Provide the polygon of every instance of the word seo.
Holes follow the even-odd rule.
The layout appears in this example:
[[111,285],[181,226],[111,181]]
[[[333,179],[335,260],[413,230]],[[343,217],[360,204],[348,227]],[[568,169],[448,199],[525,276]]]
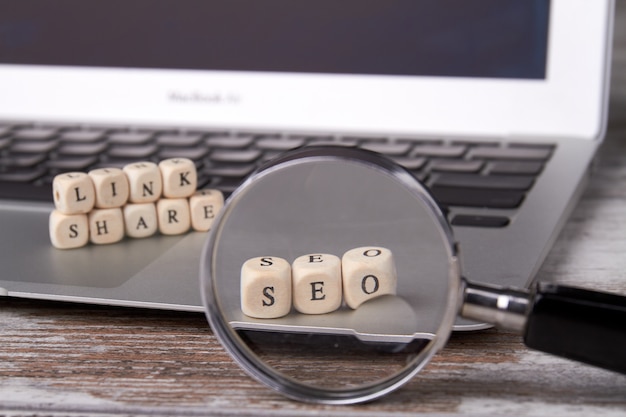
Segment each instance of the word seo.
[[241,268],[241,304],[242,312],[250,317],[267,319],[283,317],[289,313],[293,307],[299,312],[305,314],[323,314],[338,310],[344,300],[348,307],[355,309],[368,300],[387,294],[395,294],[397,286],[397,274],[392,252],[388,249],[381,247],[359,247],[348,251],[340,258],[331,254],[310,254],[298,257],[291,265],[283,258],[271,256],[253,258],[246,261]]

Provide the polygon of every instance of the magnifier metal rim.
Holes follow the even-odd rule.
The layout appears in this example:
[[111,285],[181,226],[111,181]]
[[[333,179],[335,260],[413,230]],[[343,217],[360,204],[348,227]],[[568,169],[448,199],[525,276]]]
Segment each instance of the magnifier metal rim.
[[[212,330],[225,348],[245,372],[262,383],[290,398],[306,402],[330,404],[350,404],[374,400],[398,388],[409,380],[425,366],[433,355],[443,347],[447,340],[457,315],[462,283],[456,247],[451,229],[443,213],[427,190],[408,172],[393,162],[375,153],[354,148],[320,146],[304,148],[289,152],[269,162],[251,175],[230,197],[215,222],[203,251],[200,269],[201,292],[206,314]],[[434,339],[430,341],[433,345],[422,351],[401,371],[387,378],[354,388],[336,389],[325,389],[304,384],[282,374],[264,363],[253,353],[225,319],[219,307],[220,302],[215,292],[213,279],[215,275],[213,257],[216,246],[222,232],[222,226],[230,214],[233,207],[248,188],[261,178],[283,168],[304,162],[327,161],[332,160],[349,161],[366,165],[394,178],[423,203],[429,207],[442,232],[449,254],[449,290],[445,313]]]

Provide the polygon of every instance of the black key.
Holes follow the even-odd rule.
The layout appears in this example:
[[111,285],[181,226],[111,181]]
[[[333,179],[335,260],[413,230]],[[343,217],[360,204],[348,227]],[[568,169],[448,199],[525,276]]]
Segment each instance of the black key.
[[484,165],[484,161],[475,160],[453,159],[436,159],[431,161],[430,168],[431,171],[442,172],[452,172],[475,173],[479,172]]
[[137,145],[144,144],[148,142],[153,138],[154,134],[151,132],[118,132],[109,134],[108,139],[110,143],[132,145]]
[[105,143],[69,143],[63,145],[58,149],[58,153],[62,155],[83,155],[81,156],[90,155],[97,155],[105,151],[108,145]]
[[210,154],[209,158],[213,161],[218,162],[248,163],[253,162],[261,156],[261,151],[257,150],[216,150]]
[[23,129],[16,130],[13,135],[14,139],[18,140],[29,141],[46,141],[54,138],[58,134],[58,129],[54,128],[21,128]]
[[15,143],[10,147],[10,151],[14,153],[19,153],[40,154],[47,153],[51,151],[56,148],[58,144],[57,141],[47,141],[45,142],[19,142]]
[[162,146],[177,147],[189,147],[197,145],[202,141],[203,135],[199,134],[163,134],[158,136],[156,140],[157,144]]
[[44,201],[52,202],[52,190],[50,186],[36,185],[29,183],[5,182],[0,179],[0,198],[7,199],[27,200]]
[[12,142],[11,139],[7,138],[0,138],[0,150],[7,148],[11,145]]
[[66,131],[61,133],[59,137],[62,142],[70,142],[89,143],[96,142],[104,138],[106,131],[102,130],[72,130],[70,131]]
[[538,175],[542,171],[544,164],[543,162],[535,161],[494,161],[488,164],[488,169],[489,173],[494,174],[519,175]]
[[204,147],[194,148],[183,148],[185,147],[177,148],[169,147],[161,150],[158,154],[160,159],[179,158],[185,158],[190,159],[195,161],[204,158],[208,152],[208,148]]
[[245,148],[251,145],[254,138],[251,136],[215,136],[207,139],[206,144],[210,147],[217,148],[240,149]]
[[426,164],[427,160],[426,158],[418,157],[392,157],[391,159],[396,163],[400,165],[409,170],[413,171],[421,169]]
[[439,203],[443,205],[458,206],[496,208],[518,208],[524,199],[525,194],[520,191],[502,190],[450,187],[441,187],[435,186],[430,188],[432,193]]
[[107,153],[112,158],[144,159],[149,157],[157,152],[158,148],[156,145],[146,144],[148,145],[125,146],[117,145],[110,148]]
[[503,216],[497,216],[475,215],[457,215],[452,218],[451,224],[455,226],[485,227],[490,228],[499,228],[506,227],[510,222],[510,218]]
[[0,137],[8,135],[12,130],[13,129],[9,126],[0,126]]
[[4,157],[0,158],[0,167],[11,168],[25,168],[32,167],[40,163],[46,159],[45,155],[36,154],[34,155],[20,156],[16,156]]
[[499,159],[522,160],[546,160],[550,157],[552,150],[551,148],[543,147],[532,148],[528,147],[484,147],[480,146],[471,149],[468,156],[473,159]]
[[204,173],[211,176],[227,177],[236,178],[243,178],[249,175],[256,167],[254,164],[232,164],[228,165],[219,165],[205,168],[201,171]]
[[444,173],[433,176],[433,185],[436,186],[463,187],[489,189],[516,190],[528,190],[532,185],[534,181],[534,177],[528,176],[498,175],[489,175],[489,176],[470,174],[452,174]]
[[292,138],[270,137],[265,137],[263,138],[259,138],[255,143],[257,148],[265,150],[285,151],[297,148],[302,146],[305,144],[305,140],[301,138]]
[[407,143],[394,143],[388,142],[378,143],[366,143],[359,146],[364,149],[368,150],[385,155],[392,156],[402,156],[407,154],[411,147],[411,144]]
[[242,181],[240,179],[228,178],[223,178],[225,179],[221,179],[217,184],[216,187],[226,194],[229,194],[233,192],[238,188]]
[[307,141],[306,146],[329,146],[350,147],[357,147],[358,143],[356,140],[344,138],[335,139],[331,138],[317,138]]
[[16,170],[8,172],[0,172],[0,182],[11,182],[20,183],[31,182],[45,175],[46,171],[41,168],[37,169],[30,169]]
[[451,145],[443,146],[445,145],[425,144],[419,144],[414,147],[413,151],[413,155],[420,156],[432,157],[451,158],[458,158],[462,157],[465,153],[468,148],[464,145]]

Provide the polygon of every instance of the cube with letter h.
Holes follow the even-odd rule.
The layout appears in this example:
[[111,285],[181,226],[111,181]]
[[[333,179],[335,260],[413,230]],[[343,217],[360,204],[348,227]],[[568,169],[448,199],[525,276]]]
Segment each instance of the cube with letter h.
[[392,252],[388,249],[380,247],[361,247],[347,251],[342,258],[342,266],[344,297],[346,303],[350,308],[355,309],[368,300],[387,294],[396,294],[397,282],[397,275]]
[[243,265],[241,269],[241,302],[242,312],[250,317],[267,319],[281,317],[287,315],[291,309],[292,299],[292,293],[291,266],[287,261],[278,257],[268,256],[249,259]]

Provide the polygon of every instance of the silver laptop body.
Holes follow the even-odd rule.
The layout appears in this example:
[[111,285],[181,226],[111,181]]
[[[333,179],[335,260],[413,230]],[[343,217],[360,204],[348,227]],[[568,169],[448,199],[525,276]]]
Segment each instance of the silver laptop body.
[[[52,130],[57,132],[43,142],[64,146],[59,135],[72,129],[153,134],[155,143],[164,135],[203,134],[202,143],[235,141],[242,138],[357,141],[365,147],[409,144],[410,155],[392,155],[400,161],[435,143],[466,148],[465,152],[483,153],[487,163],[505,170],[541,157],[541,168],[518,208],[447,204],[461,250],[464,274],[470,279],[508,286],[529,286],[583,188],[605,130],[613,1],[549,0],[503,5],[485,0],[468,7],[465,2],[376,1],[312,2],[293,8],[288,1],[234,2],[219,10],[212,2],[110,1],[88,6],[77,0],[52,5],[45,1],[0,1],[0,161],[8,166],[19,157],[14,137],[19,131]],[[48,217],[54,205],[10,191],[0,201],[0,294],[7,296],[202,312],[198,280],[199,256],[207,234],[196,232],[174,237],[159,236],[73,250],[54,250],[48,235]],[[430,172],[424,180],[444,198],[456,198],[455,172]],[[11,168],[0,167],[0,191],[17,188]],[[464,50],[458,37],[471,34],[477,44],[492,42],[481,52]],[[505,34],[506,21],[532,22],[526,41],[515,36],[525,32],[517,26]],[[490,217],[505,219],[505,225],[478,227],[464,222]],[[431,58],[419,50],[443,51],[440,65],[413,65]],[[526,48],[530,55],[518,63],[512,47]],[[458,321],[456,329],[478,329],[484,325]],[[54,160],[59,149],[51,146],[46,155]],[[191,59],[215,53],[216,61]],[[237,184],[216,182],[228,192]],[[379,64],[389,48],[389,66]],[[38,185],[45,188],[48,180],[40,176]],[[78,22],[95,22],[89,30]],[[187,44],[187,56],[176,47]],[[477,69],[468,64],[482,61]],[[262,149],[253,142],[249,149]]]

